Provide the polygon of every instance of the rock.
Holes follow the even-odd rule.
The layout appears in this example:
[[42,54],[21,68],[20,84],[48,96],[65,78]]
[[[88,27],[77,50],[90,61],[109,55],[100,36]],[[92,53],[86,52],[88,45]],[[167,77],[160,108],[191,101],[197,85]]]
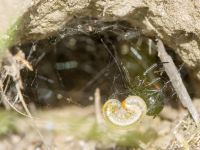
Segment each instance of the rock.
[[122,1],[120,0],[99,0],[95,1],[87,0],[54,0],[48,1],[38,0],[33,6],[29,8],[22,18],[22,23],[19,32],[19,36],[20,42],[27,42],[33,40],[43,39],[55,34],[60,30],[76,16],[82,17],[86,16],[95,17],[101,20],[113,21],[116,20],[125,20],[133,25],[133,27],[138,26],[146,36],[157,37],[162,39],[164,43],[175,51],[190,69],[192,69],[198,79],[200,79],[200,69],[199,65],[200,57],[200,52],[199,47],[200,41],[199,36],[200,38],[200,1],[182,0],[171,0],[167,1],[163,0],[135,0],[137,1],[127,0]]

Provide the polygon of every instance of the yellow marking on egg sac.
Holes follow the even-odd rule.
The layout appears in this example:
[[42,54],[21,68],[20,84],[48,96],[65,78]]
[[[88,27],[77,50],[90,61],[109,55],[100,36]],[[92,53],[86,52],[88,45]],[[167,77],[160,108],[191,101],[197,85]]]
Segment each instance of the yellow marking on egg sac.
[[[127,128],[132,127],[138,122],[140,122],[144,116],[146,114],[147,110],[146,104],[142,98],[138,96],[128,96],[126,99],[121,102],[119,100],[115,99],[110,99],[107,101],[106,102],[103,107],[103,114],[105,122],[112,126],[113,127]],[[128,106],[127,104],[128,102]]]
[[122,108],[125,109],[126,109],[126,101],[124,99],[121,103]]

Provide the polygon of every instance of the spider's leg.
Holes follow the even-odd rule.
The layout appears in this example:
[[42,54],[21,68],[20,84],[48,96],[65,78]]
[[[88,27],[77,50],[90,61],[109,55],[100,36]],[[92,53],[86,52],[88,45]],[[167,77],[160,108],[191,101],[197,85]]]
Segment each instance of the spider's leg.
[[155,63],[148,68],[146,70],[143,74],[145,76],[150,72],[155,69],[158,65],[159,64]]
[[164,66],[162,65],[169,62],[158,62],[160,63],[155,63],[153,64],[148,68],[146,70],[143,74],[145,76],[150,72],[156,68],[162,66]]
[[170,79],[169,81],[165,82],[163,88],[161,89],[165,89],[168,85],[169,84],[171,83]]
[[137,59],[141,61],[142,59],[142,57],[135,48],[131,47],[130,46],[130,50],[134,55]]
[[152,44],[153,46],[152,42],[153,43],[152,39],[149,38],[148,41],[148,52],[150,56],[152,53]]
[[154,79],[148,84],[146,85],[149,86],[153,85],[160,80],[162,79],[159,77],[158,77]]
[[149,93],[146,95],[150,96],[154,95],[158,93],[161,93],[163,91],[160,89],[157,89],[153,90],[148,90]]

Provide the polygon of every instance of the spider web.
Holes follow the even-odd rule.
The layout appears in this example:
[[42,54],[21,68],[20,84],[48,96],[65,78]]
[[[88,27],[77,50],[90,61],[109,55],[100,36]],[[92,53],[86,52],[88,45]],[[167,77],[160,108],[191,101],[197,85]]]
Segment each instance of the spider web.
[[[27,99],[27,101],[46,106],[58,106],[63,104],[87,105],[92,103],[94,91],[97,87],[101,89],[102,102],[105,102],[109,98],[125,98],[130,92],[130,86],[135,85],[135,78],[142,75],[147,68],[152,64],[158,61],[156,56],[155,47],[153,40],[143,36],[139,29],[131,27],[131,25],[124,21],[108,22],[103,21],[92,18],[76,18],[68,24],[54,36],[38,41],[34,41],[30,43],[19,46],[16,46],[13,51],[17,49],[17,47],[25,53],[26,60],[30,62],[34,69],[35,70],[31,72],[26,69],[21,71],[24,87],[24,94]],[[149,73],[148,77],[149,82],[155,78],[154,73]]]

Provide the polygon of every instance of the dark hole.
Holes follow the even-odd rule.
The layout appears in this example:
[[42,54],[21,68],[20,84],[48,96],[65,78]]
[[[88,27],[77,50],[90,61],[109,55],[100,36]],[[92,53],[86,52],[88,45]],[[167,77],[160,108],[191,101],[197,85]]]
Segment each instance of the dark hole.
[[[142,36],[137,28],[132,28],[128,23],[124,22],[99,23],[95,21],[85,22],[80,26],[74,25],[72,24],[61,30],[59,34],[44,40],[37,41],[12,48],[13,53],[16,53],[18,47],[25,53],[27,59],[35,69],[32,72],[27,69],[22,69],[22,77],[25,88],[24,89],[24,93],[27,101],[36,103],[40,106],[59,106],[65,104],[72,104],[87,105],[92,103],[92,97],[96,88],[100,88],[103,102],[107,100],[109,97],[113,98],[114,97],[122,99],[130,93],[128,93],[129,87],[126,85],[133,85],[136,76],[141,76],[148,67],[155,63],[159,62],[155,49],[155,45],[151,45],[150,52],[149,51],[149,38]],[[148,78],[151,82],[155,77],[155,73],[149,73]],[[161,87],[168,79],[162,78],[161,83]],[[124,67],[128,72],[131,81],[128,81],[126,72]],[[133,48],[134,52],[129,49]]]

